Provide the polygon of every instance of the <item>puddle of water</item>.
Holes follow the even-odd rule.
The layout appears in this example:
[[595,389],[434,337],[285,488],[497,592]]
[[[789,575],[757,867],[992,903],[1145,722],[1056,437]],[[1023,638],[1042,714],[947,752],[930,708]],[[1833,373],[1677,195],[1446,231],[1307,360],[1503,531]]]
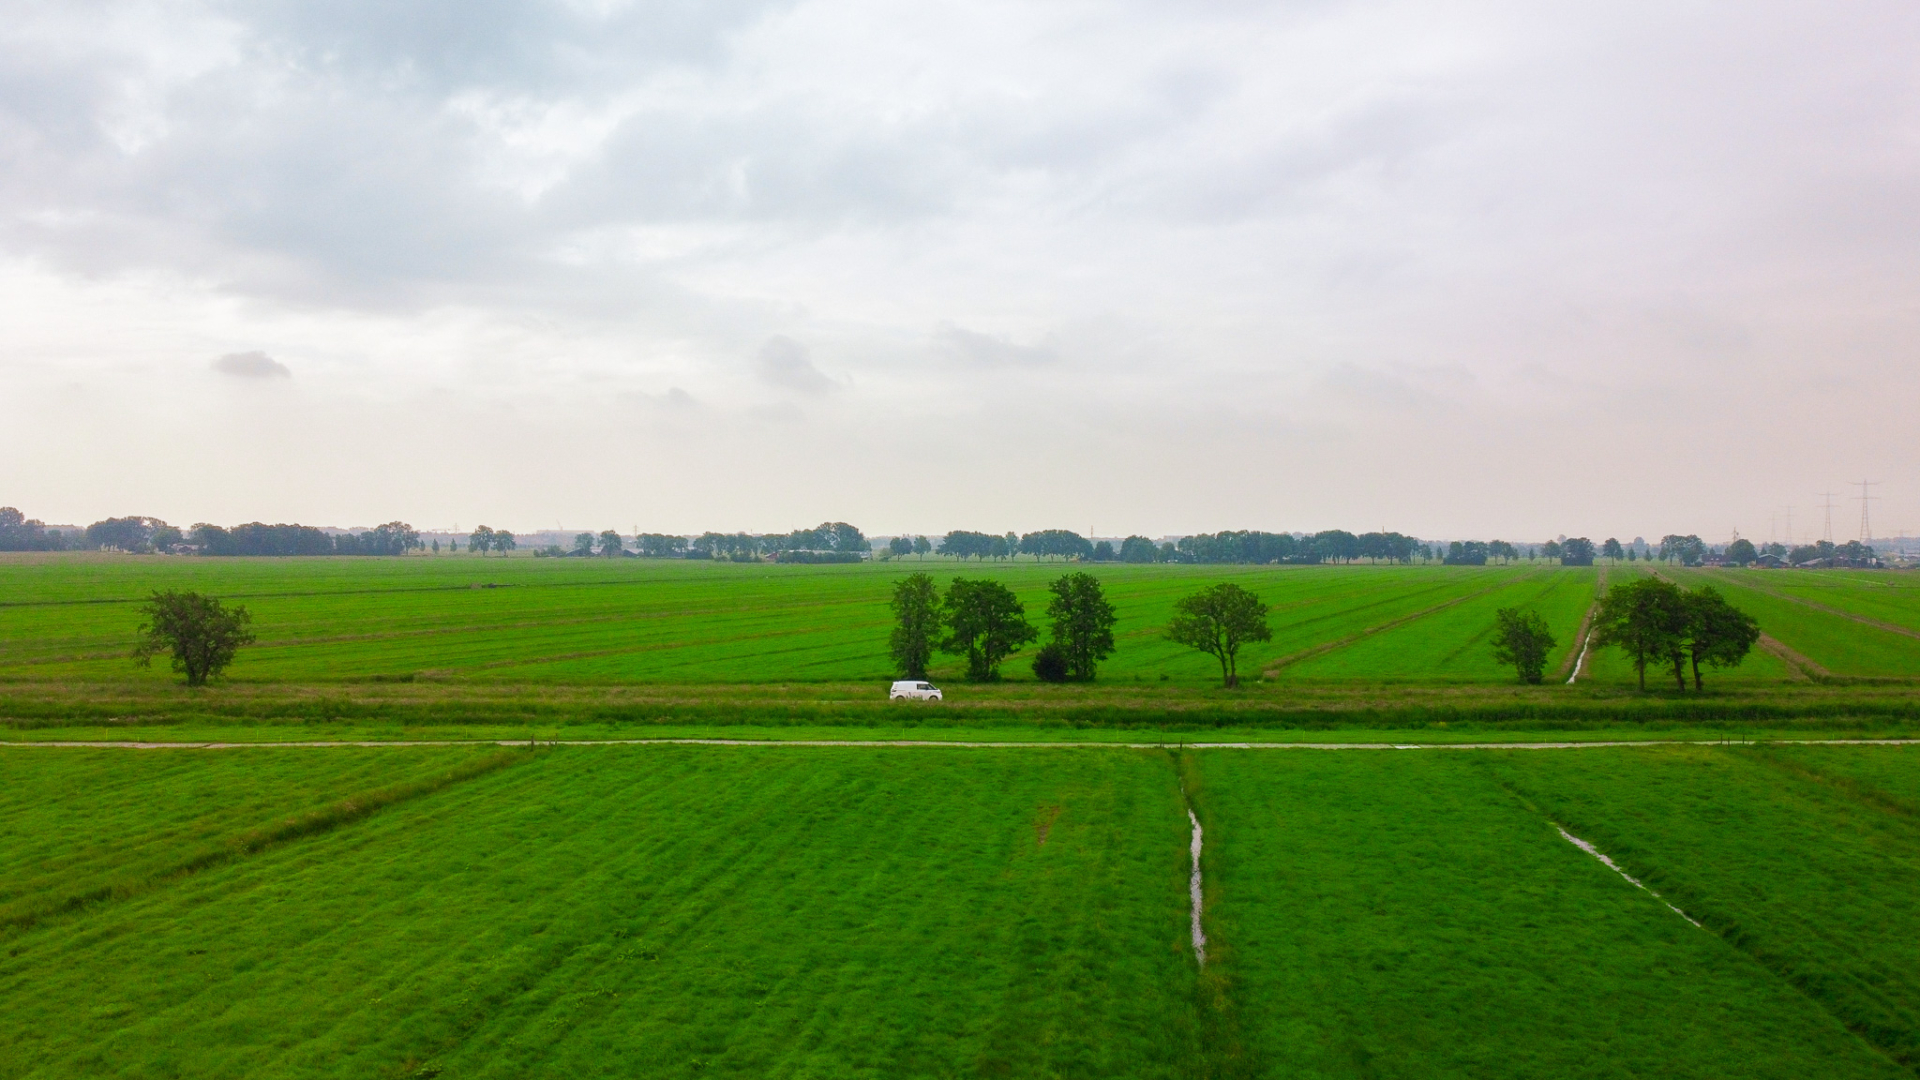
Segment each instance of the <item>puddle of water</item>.
[[1562,837],[1618,874],[1627,881],[1658,899],[1671,910],[1696,927],[1702,927],[1702,924],[1692,918],[1676,906],[1665,900],[1647,886],[1632,876],[1589,842],[1574,836],[1556,824],[1557,829]]
[[1192,944],[1198,963],[1204,967],[1206,960],[1206,940],[1202,925],[1202,892],[1201,857],[1203,845],[1203,829],[1190,808],[1188,813],[1192,829],[1190,845],[1191,863],[1190,888],[1191,932]]

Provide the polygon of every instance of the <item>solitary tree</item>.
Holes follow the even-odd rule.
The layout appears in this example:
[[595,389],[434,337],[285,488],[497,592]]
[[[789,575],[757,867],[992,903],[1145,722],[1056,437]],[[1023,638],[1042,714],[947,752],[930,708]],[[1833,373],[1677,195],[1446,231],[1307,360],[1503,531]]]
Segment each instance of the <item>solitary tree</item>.
[[493,548],[498,551],[504,556],[516,548],[517,544],[513,533],[506,530],[498,530],[493,533],[492,540]]
[[940,644],[941,650],[967,656],[968,678],[973,681],[998,681],[1000,662],[1037,637],[1037,630],[1025,621],[1023,606],[1011,591],[997,581],[955,578],[941,606],[948,634]]
[[601,555],[608,557],[618,557],[624,553],[624,544],[619,534],[613,530],[604,530],[599,535],[599,550]]
[[496,534],[490,527],[480,525],[472,532],[469,538],[469,551],[483,554],[491,548]]
[[1739,538],[1730,543],[1725,552],[1725,558],[1726,562],[1739,566],[1751,565],[1758,557],[1758,553],[1752,542],[1744,538]]
[[1611,537],[1604,541],[1601,552],[1603,556],[1616,563],[1623,557],[1624,551],[1620,542],[1617,538]]
[[1760,637],[1760,630],[1752,617],[1734,607],[1709,585],[1686,594],[1686,609],[1688,617],[1687,648],[1696,692],[1703,688],[1700,667],[1703,662],[1715,667],[1735,667],[1743,661]]
[[926,536],[915,536],[912,540],[911,550],[919,559],[924,560],[924,556],[932,551],[932,544]]
[[1051,599],[1046,612],[1051,621],[1052,641],[1062,649],[1068,679],[1089,682],[1094,679],[1098,662],[1111,654],[1114,648],[1113,628],[1116,618],[1113,606],[1106,601],[1100,581],[1091,574],[1081,572],[1066,575],[1050,584]]
[[888,546],[889,553],[896,557],[902,557],[913,552],[913,542],[911,538],[904,536],[896,536],[889,541]]
[[1514,665],[1521,682],[1528,684],[1542,683],[1546,657],[1556,643],[1544,618],[1536,611],[1530,609],[1502,608],[1497,611],[1494,644],[1494,656],[1499,663]]
[[901,676],[908,679],[925,679],[940,628],[938,591],[932,579],[924,573],[915,573],[899,581],[894,588],[892,606],[896,621],[889,640],[890,653]]
[[1645,670],[1649,661],[1671,661],[1680,689],[1686,688],[1681,666],[1688,631],[1689,615],[1686,599],[1679,587],[1662,578],[1649,577],[1611,588],[1600,601],[1592,641],[1598,646],[1618,645],[1634,664],[1641,690],[1645,690]]
[[1215,656],[1221,665],[1224,686],[1237,687],[1237,653],[1246,642],[1271,640],[1272,632],[1267,622],[1268,606],[1254,595],[1238,585],[1223,582],[1175,602],[1176,616],[1169,622],[1166,633],[1169,639]]
[[256,640],[248,628],[252,618],[244,606],[228,609],[216,599],[191,592],[155,591],[141,610],[149,620],[139,628],[140,639],[132,655],[141,666],[150,666],[152,657],[162,652],[172,652],[172,670],[186,674],[188,686],[201,686],[228,666],[239,648]]
[[573,554],[579,557],[589,557],[593,554],[595,543],[595,538],[593,533],[582,532],[577,534],[574,539]]

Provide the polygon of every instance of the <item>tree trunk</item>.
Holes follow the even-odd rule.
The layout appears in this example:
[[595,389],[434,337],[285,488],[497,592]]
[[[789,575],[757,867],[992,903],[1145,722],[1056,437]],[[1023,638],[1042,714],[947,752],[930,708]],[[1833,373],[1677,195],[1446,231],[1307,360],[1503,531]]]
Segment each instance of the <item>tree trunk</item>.
[[1698,649],[1690,650],[1690,657],[1693,677],[1696,691],[1703,690],[1703,685],[1700,670],[1700,663]]

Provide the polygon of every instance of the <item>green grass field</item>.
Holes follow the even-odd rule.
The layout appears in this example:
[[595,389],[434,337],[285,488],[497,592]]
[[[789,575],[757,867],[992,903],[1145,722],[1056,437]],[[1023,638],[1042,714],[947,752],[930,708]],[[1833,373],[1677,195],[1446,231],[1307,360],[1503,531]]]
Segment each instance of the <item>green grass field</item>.
[[[1568,661],[1599,581],[1646,572],[1642,567],[1487,566],[1150,566],[908,561],[850,566],[787,566],[680,561],[443,557],[392,559],[211,559],[66,554],[0,556],[0,724],[9,732],[93,729],[96,738],[130,725],[198,732],[225,725],[326,725],[382,739],[424,731],[626,733],[636,724],[678,731],[857,724],[871,729],[1104,728],[1310,732],[1346,728],[1549,730],[1765,723],[1779,733],[1809,723],[1883,734],[1920,724],[1920,639],[1900,633],[1896,616],[1920,622],[1920,591],[1896,573],[1673,572],[1685,582],[1715,581],[1803,662],[1756,650],[1739,669],[1709,672],[1708,695],[1678,694],[1656,677],[1643,695],[1617,651],[1594,652],[1577,683],[1522,687],[1490,655],[1494,609],[1511,604],[1540,610],[1558,638],[1549,672]],[[1009,660],[1001,685],[963,685],[957,658],[940,655],[933,674],[950,692],[941,706],[887,708],[889,591],[901,575],[925,570],[943,585],[957,575],[992,576],[1011,586],[1041,623],[1050,580],[1079,567],[1100,575],[1118,612],[1117,649],[1094,684],[1044,685],[1031,678],[1028,651]],[[142,600],[154,588],[196,588],[250,608],[259,638],[213,688],[188,693],[162,664],[140,670],[127,659]],[[1164,639],[1176,599],[1220,580],[1243,584],[1271,605],[1272,642],[1249,645],[1240,659],[1246,686],[1223,691],[1214,659]],[[1787,598],[1791,590],[1847,594],[1823,609]],[[1850,619],[1844,603],[1874,614]]]
[[[858,566],[775,566],[686,561],[616,561],[459,558],[227,560],[63,556],[0,558],[0,679],[138,679],[124,659],[142,600],[152,588],[195,588],[248,605],[260,640],[229,671],[235,681],[316,681],[418,676],[513,682],[835,682],[884,680],[891,674],[885,651],[891,585],[902,575],[925,569],[943,586],[955,576],[993,576],[1016,590],[1034,622],[1043,622],[1048,582],[1073,568],[1063,564],[914,562]],[[1569,597],[1591,589],[1592,572],[1543,568],[1360,567],[1095,566],[1120,616],[1117,651],[1102,671],[1109,681],[1166,678],[1197,686],[1218,678],[1213,660],[1164,640],[1161,632],[1178,597],[1219,580],[1235,581],[1259,593],[1273,608],[1274,642],[1250,646],[1242,658],[1247,669],[1490,590],[1524,601],[1560,581]],[[1405,665],[1376,660],[1367,671],[1388,677],[1428,675],[1433,658],[1420,657]],[[1490,662],[1464,665],[1468,677],[1500,681]],[[958,661],[942,656],[936,677],[957,675]],[[1014,658],[1006,674],[1030,679],[1021,657]]]
[[[1911,1076],[1920,1034],[1913,942],[1920,941],[1920,750],[1886,746],[1452,751],[607,747],[531,750],[293,749],[121,751],[17,748],[0,753],[7,821],[0,891],[37,915],[0,924],[0,1077],[928,1076],[1243,1077]],[[1207,966],[1196,965],[1187,937],[1187,798],[1205,823]],[[1561,838],[1557,824],[1591,841],[1705,924],[1695,927]],[[78,878],[121,885],[71,900]],[[381,791],[365,813],[340,810]]]
[[[926,569],[942,584],[958,575],[990,575],[1014,587],[1036,622],[1043,620],[1047,582],[1070,569],[1065,564],[913,562],[856,566],[775,566],[701,562],[440,558],[247,560],[64,555],[0,557],[0,682],[168,682],[166,670],[137,671],[125,659],[143,596],[155,588],[196,588],[249,606],[260,640],[228,672],[233,683],[315,683],[410,679],[517,684],[749,684],[881,682],[890,676],[885,650],[891,584],[904,574]],[[1247,646],[1242,668],[1291,683],[1419,683],[1499,685],[1512,677],[1492,660],[1488,638],[1497,606],[1530,606],[1545,614],[1560,643],[1550,664],[1564,661],[1592,598],[1597,571],[1523,564],[1477,568],[1370,566],[1095,566],[1120,614],[1116,653],[1101,669],[1107,683],[1149,681],[1204,688],[1218,677],[1213,660],[1163,639],[1175,599],[1206,584],[1229,579],[1251,589],[1271,604],[1274,641]],[[1837,676],[1920,680],[1920,639],[1879,626],[1920,626],[1920,590],[1897,574],[1688,571],[1674,575],[1685,583],[1712,582],[1759,619],[1768,633]],[[1740,669],[1718,674],[1747,684],[1785,682],[1791,674],[1780,661],[1757,655]],[[1624,665],[1603,652],[1593,658],[1592,678],[1605,683],[1625,682]],[[1006,665],[1009,679],[1031,681],[1022,656]],[[942,656],[935,677],[954,679],[958,661]],[[1794,602],[1802,593],[1823,607]]]

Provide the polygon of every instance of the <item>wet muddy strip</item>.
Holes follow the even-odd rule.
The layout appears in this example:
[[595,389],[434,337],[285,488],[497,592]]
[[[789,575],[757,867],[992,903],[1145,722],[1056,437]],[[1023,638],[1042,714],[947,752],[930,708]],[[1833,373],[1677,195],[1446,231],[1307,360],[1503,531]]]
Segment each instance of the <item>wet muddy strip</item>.
[[1191,937],[1192,945],[1198,964],[1204,967],[1206,960],[1206,939],[1202,923],[1203,901],[1203,884],[1201,866],[1201,859],[1203,847],[1203,829],[1190,805],[1187,811],[1191,827],[1190,851],[1191,867],[1189,884],[1190,902]]
[[1562,837],[1618,874],[1626,881],[1657,899],[1675,913],[1696,927],[1702,927],[1702,924],[1671,903],[1667,901],[1643,883],[1629,874],[1606,855],[1598,850],[1594,845],[1569,833],[1565,828],[1555,823],[1555,827]]

